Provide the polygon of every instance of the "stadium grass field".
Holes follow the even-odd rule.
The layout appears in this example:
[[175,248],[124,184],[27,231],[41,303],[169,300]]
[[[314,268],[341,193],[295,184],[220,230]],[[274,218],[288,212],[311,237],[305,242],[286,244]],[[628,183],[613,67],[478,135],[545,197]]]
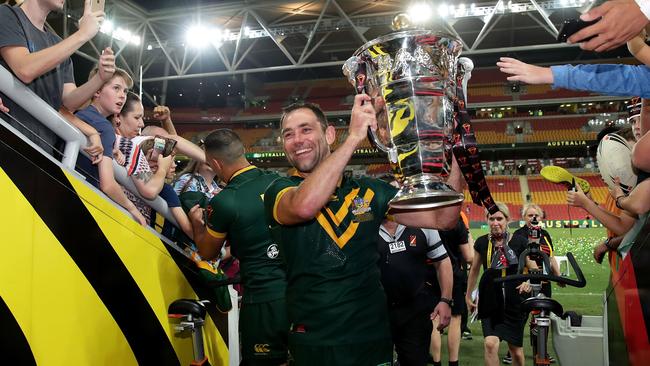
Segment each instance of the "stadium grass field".
[[[609,277],[609,266],[605,262],[601,265],[595,263],[592,257],[592,248],[599,240],[603,240],[606,235],[605,228],[573,229],[552,229],[548,229],[554,243],[556,255],[564,255],[569,251],[573,253],[587,280],[587,285],[583,288],[566,287],[566,288],[553,287],[553,297],[563,305],[565,311],[572,310],[584,315],[603,315],[603,296],[607,288]],[[461,365],[475,366],[483,365],[483,338],[480,323],[478,321],[469,325],[473,335],[473,340],[461,340],[459,361]],[[524,352],[526,356],[526,365],[532,364],[532,359],[528,325],[524,332]],[[442,364],[447,366],[446,336],[443,336]],[[487,230],[473,229],[471,231],[474,238],[486,234]],[[507,345],[502,341],[500,348],[500,358],[507,352]],[[552,355],[554,355],[551,338],[548,345]],[[570,277],[575,278],[573,271]]]

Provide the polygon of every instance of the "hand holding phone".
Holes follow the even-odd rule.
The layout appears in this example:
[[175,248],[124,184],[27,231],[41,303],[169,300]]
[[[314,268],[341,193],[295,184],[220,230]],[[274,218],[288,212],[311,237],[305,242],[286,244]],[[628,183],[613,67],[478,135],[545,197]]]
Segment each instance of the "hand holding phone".
[[[557,41],[563,43],[567,42],[568,38],[579,31],[583,29],[596,23],[603,18],[599,17],[591,21],[584,21],[580,19],[574,19],[566,20],[563,24],[558,34]],[[595,35],[587,38],[579,41],[581,42],[585,42],[597,36]]]
[[91,12],[103,12],[105,8],[105,0],[90,0],[91,2]]
[[157,161],[159,155],[164,153],[165,150],[166,140],[167,139],[157,136],[154,139],[154,144],[152,150],[151,156],[151,160],[156,161]]

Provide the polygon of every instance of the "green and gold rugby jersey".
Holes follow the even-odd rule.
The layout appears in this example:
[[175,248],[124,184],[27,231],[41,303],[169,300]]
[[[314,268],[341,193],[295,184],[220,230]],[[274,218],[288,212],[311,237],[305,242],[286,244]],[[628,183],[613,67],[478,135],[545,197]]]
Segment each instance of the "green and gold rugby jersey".
[[208,207],[208,232],[213,236],[227,239],[231,246],[231,252],[240,262],[240,273],[244,290],[243,303],[260,303],[279,299],[285,296],[286,284],[285,275],[279,253],[278,245],[272,240],[265,218],[264,211],[263,195],[268,185],[280,176],[276,174],[264,172],[254,166],[250,166],[236,172],[223,190],[213,197]]
[[343,179],[328,203],[313,220],[297,225],[285,226],[277,220],[277,204],[284,193],[300,184],[304,178],[295,176],[276,180],[265,192],[265,210],[274,240],[279,243],[287,273],[287,303],[290,326],[289,343],[327,346],[359,343],[390,338],[386,298],[380,283],[376,242],[378,230],[388,208],[388,201],[394,197],[397,190],[385,182],[371,178]]

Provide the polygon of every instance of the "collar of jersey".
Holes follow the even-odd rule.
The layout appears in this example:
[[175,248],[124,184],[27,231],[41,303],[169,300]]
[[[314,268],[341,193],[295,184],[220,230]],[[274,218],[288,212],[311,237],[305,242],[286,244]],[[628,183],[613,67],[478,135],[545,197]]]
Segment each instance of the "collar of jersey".
[[237,176],[250,170],[258,168],[254,165],[250,165],[248,166],[243,168],[237,171],[230,177],[229,182],[231,181]]
[[404,225],[398,224],[397,229],[396,227],[395,235],[392,235],[385,229],[383,223],[380,227],[380,231],[379,233],[386,242],[391,242],[394,238],[395,240],[401,237],[406,227]]

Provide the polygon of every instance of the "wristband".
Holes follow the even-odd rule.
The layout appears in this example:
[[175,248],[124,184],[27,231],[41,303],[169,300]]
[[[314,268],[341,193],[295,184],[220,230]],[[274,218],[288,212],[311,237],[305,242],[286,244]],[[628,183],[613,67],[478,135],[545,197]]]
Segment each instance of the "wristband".
[[650,22],[650,0],[635,0],[636,3],[639,7],[641,11],[646,17]]
[[613,248],[610,244],[610,239],[612,238],[607,238],[603,243],[605,247],[609,250],[615,250],[615,248]]
[[453,300],[448,298],[441,297],[439,301],[439,302],[443,302],[447,304],[451,307],[453,306]]
[[625,197],[625,195],[621,195],[617,197],[616,196],[615,203],[616,207],[622,210],[624,210],[625,209],[621,207],[620,203],[620,199],[621,199]]

